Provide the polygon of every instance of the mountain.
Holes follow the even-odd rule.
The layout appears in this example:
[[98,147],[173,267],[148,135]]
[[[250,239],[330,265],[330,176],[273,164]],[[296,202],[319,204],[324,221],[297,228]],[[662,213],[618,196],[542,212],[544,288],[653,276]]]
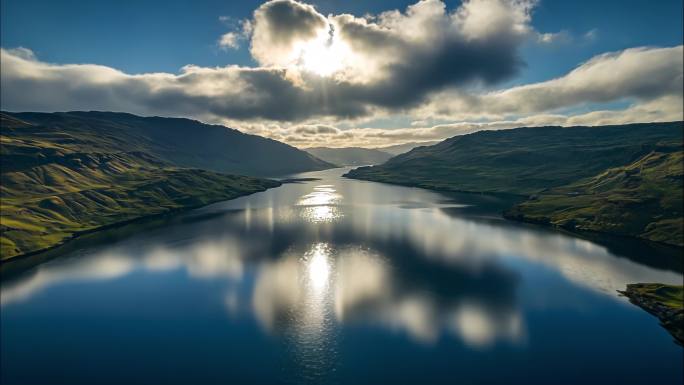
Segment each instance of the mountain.
[[331,163],[343,166],[348,166],[371,165],[384,163],[387,160],[393,156],[392,154],[374,149],[370,149],[357,147],[335,148],[318,147],[306,149],[306,151],[318,158]]
[[399,155],[409,151],[417,147],[426,146],[430,146],[440,142],[441,141],[427,141],[423,142],[412,142],[396,145],[374,148],[380,151],[389,153],[393,155]]
[[57,132],[88,140],[89,145],[97,147],[105,141],[108,148],[116,148],[122,151],[140,151],[180,167],[198,168],[219,172],[258,176],[271,176],[325,169],[334,166],[292,146],[270,139],[248,134],[219,125],[210,125],[192,120],[179,118],[143,117],[124,113],[98,112],[36,113],[34,112],[5,114],[38,127],[42,127],[48,132]]
[[280,185],[278,181],[217,173],[204,170],[178,167],[146,151],[152,144],[142,134],[126,135],[128,128],[109,123],[107,131],[103,128],[90,130],[94,123],[70,119],[70,126],[52,125],[36,125],[17,118],[17,114],[4,114],[0,115],[0,231],[0,258],[4,259],[35,252],[62,244],[77,235],[146,216],[161,214],[233,198]]
[[529,197],[526,201],[506,212],[507,218],[524,220],[577,230],[589,230],[632,236],[682,246],[682,152],[683,122],[670,122],[591,127],[532,127],[495,131],[483,131],[451,138],[433,146],[416,148],[409,152],[395,157],[378,166],[358,168],[347,173],[346,177],[449,191],[458,191],[513,194]]
[[667,148],[651,152],[626,166],[612,168],[592,177],[546,191],[514,207],[504,214],[508,217],[529,222],[547,224],[572,230],[598,231],[631,236],[680,246],[684,246],[684,214],[683,209],[684,171],[681,147],[667,152]]
[[682,146],[682,122],[592,127],[530,127],[493,131],[483,131],[451,138],[432,146],[419,147],[391,159],[382,165],[358,168],[349,172],[348,177],[443,190],[506,193],[525,195],[537,193],[545,189],[556,187],[598,174],[609,168],[626,165],[647,154],[660,145]]

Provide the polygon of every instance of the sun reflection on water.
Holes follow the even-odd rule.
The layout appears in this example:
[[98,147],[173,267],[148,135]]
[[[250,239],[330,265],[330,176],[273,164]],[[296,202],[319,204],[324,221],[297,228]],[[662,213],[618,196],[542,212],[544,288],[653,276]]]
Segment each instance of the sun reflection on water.
[[301,295],[299,303],[291,318],[294,322],[290,334],[290,347],[295,365],[300,368],[296,375],[296,382],[324,382],[327,377],[337,362],[336,338],[334,336],[336,328],[332,303],[332,298],[330,281],[334,270],[333,259],[330,246],[325,243],[316,243],[298,260],[300,274],[298,279]]
[[315,291],[319,291],[324,290],[327,285],[330,273],[330,266],[326,252],[327,252],[325,245],[321,244],[315,245],[315,247],[311,256],[308,261],[308,275],[311,286]]
[[318,185],[313,188],[313,192],[307,194],[301,197],[297,203],[297,206],[303,206],[301,214],[304,219],[313,223],[331,222],[341,217],[342,213],[337,206],[342,199],[342,195],[338,194],[333,185]]

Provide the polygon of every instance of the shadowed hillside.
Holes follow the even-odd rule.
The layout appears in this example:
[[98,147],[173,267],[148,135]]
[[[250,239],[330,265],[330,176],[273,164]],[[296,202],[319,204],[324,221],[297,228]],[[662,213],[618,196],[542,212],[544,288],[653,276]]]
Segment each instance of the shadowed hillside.
[[326,169],[334,166],[292,146],[273,140],[254,135],[250,135],[222,126],[205,124],[193,120],[177,118],[143,117],[124,113],[104,112],[69,112],[65,113],[4,113],[38,127],[55,140],[60,140],[59,135],[70,135],[84,141],[86,145],[97,147],[105,146],[125,151],[143,151],[160,159],[182,167],[200,168],[220,172],[260,176],[271,176]]
[[450,138],[433,146],[419,147],[407,153],[394,157],[381,166],[363,167],[348,172],[347,177],[444,190],[460,191],[509,193],[525,195],[537,193],[545,189],[559,186],[598,174],[608,168],[622,166],[634,161],[647,154],[660,145],[682,145],[682,122],[668,123],[636,124],[620,126],[585,127],[541,127],[479,132]]
[[[277,186],[280,182],[250,177],[223,174],[202,170],[176,167],[142,150],[148,141],[128,143],[117,135],[118,129],[113,127],[111,132],[100,131],[92,132],[80,127],[65,130],[36,126],[9,115],[1,114],[0,123],[2,130],[0,160],[2,167],[0,175],[1,221],[0,248],[2,259],[33,252],[60,244],[81,232],[150,215],[160,214],[179,209],[194,207],[247,194]],[[127,144],[131,151],[122,151],[122,144]]]

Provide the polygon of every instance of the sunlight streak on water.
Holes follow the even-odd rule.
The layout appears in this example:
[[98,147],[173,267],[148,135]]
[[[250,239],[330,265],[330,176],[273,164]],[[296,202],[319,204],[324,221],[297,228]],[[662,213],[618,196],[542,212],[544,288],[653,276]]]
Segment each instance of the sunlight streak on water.
[[330,273],[330,268],[327,251],[327,245],[321,244],[317,244],[314,248],[311,255],[308,258],[308,274],[311,285],[315,292],[320,292],[326,288]]
[[341,217],[342,213],[337,206],[342,199],[342,195],[338,194],[332,185],[318,185],[313,187],[313,191],[301,197],[297,203],[297,206],[303,206],[302,212],[301,216],[312,223],[331,222]]

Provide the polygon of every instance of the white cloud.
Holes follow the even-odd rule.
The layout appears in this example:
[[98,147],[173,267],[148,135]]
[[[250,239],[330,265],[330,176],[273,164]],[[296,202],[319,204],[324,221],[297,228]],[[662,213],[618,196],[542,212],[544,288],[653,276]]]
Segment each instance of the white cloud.
[[562,77],[543,82],[525,85],[481,95],[441,95],[426,107],[432,112],[437,111],[445,115],[474,114],[484,114],[490,116],[503,116],[507,114],[524,114],[544,112],[590,103],[605,103],[628,99],[640,101],[651,101],[667,96],[675,98],[682,96],[683,72],[682,46],[666,48],[649,48],[645,47],[628,49],[623,51],[598,55]]
[[252,24],[250,20],[236,20],[228,16],[220,16],[218,20],[230,27],[232,30],[220,36],[217,42],[220,49],[224,50],[240,48],[242,41],[249,39],[252,33]]
[[598,37],[598,29],[595,28],[588,31],[583,35],[586,41],[593,41],[597,39]]
[[[517,48],[527,34],[530,3],[510,0],[473,0],[466,2],[453,13],[447,13],[442,1],[432,0],[416,3],[403,12],[385,12],[372,19],[357,18],[350,15],[322,16],[312,6],[290,0],[274,0],[264,4],[255,11],[253,21],[241,22],[241,33],[229,32],[221,39],[224,47],[234,47],[241,36],[251,35],[251,54],[262,66],[251,68],[231,66],[220,68],[203,68],[188,64],[178,75],[166,73],[131,75],[104,66],[90,65],[53,65],[3,50],[3,104],[5,108],[27,110],[106,109],[141,113],[186,115],[203,118],[260,119],[295,121],[326,117],[342,119],[367,116],[381,110],[399,110],[419,105],[431,93],[444,88],[475,83],[494,83],[512,76],[520,65]],[[482,20],[489,16],[498,22],[497,28],[480,28],[472,24],[471,18]],[[342,62],[339,73],[321,76]]]
[[567,31],[563,30],[558,32],[552,33],[538,33],[537,37],[537,41],[543,44],[566,43],[572,42],[573,36]]
[[221,36],[218,42],[219,46],[224,49],[239,49],[239,35],[235,32],[228,32]]
[[325,17],[317,12],[313,6],[289,0],[273,0],[263,4],[254,12],[253,31],[251,45],[251,54],[260,64],[268,66],[288,66],[296,62],[300,54],[299,50],[307,42],[316,39],[320,36],[325,35],[328,29],[328,22]]
[[[440,139],[473,130],[544,124],[595,124],[682,119],[682,46],[664,48],[642,47],[598,55],[558,79],[487,92],[480,91],[482,83],[492,85],[515,74],[521,63],[517,50],[526,39],[560,40],[559,34],[540,34],[529,25],[535,1],[509,0],[469,0],[451,12],[438,0],[421,1],[401,12],[397,10],[361,17],[345,14],[323,16],[312,6],[290,0],[274,0],[259,6],[251,20],[219,19],[235,30],[223,34],[218,46],[234,49],[249,38],[251,53],[261,66],[251,67],[228,66],[211,68],[187,65],[178,74],[164,73],[130,74],[105,66],[86,64],[53,64],[40,61],[28,48],[1,49],[2,109],[17,111],[113,110],[146,115],[184,116],[212,122],[222,122],[251,132],[298,145],[351,145],[378,146],[405,142]],[[404,117],[406,128],[365,128],[362,119]],[[615,101],[629,106],[618,111],[597,106]],[[580,108],[586,112],[569,114],[568,110]],[[434,125],[434,121],[455,123]]]

